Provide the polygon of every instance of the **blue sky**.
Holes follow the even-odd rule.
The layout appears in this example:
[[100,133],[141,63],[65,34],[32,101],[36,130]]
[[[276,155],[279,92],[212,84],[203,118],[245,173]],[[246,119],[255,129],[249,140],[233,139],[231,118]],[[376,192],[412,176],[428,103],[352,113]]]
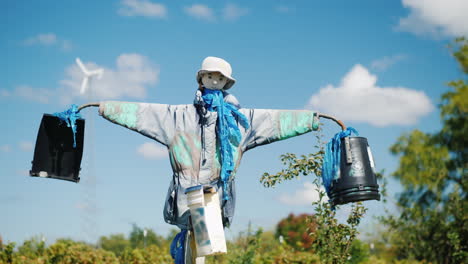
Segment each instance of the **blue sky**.
[[[94,242],[99,236],[114,233],[128,233],[133,223],[165,235],[172,226],[163,222],[162,209],[171,174],[169,162],[162,148],[141,135],[117,126],[99,117],[96,109],[83,110],[87,124],[81,182],[77,184],[55,180],[28,177],[38,127],[43,113],[52,113],[67,109],[71,103],[82,104],[90,101],[115,100],[178,104],[191,104],[196,87],[195,75],[203,59],[208,56],[222,57],[231,63],[237,83],[231,90],[245,108],[312,109],[335,115],[367,137],[374,153],[376,165],[388,175],[396,168],[397,158],[390,155],[388,149],[400,134],[416,129],[430,132],[440,128],[437,106],[441,94],[447,90],[445,83],[462,76],[446,45],[456,36],[468,35],[467,17],[462,12],[468,8],[463,0],[439,1],[434,0],[372,1],[160,1],[134,0],[112,1],[3,1],[0,13],[0,51],[4,59],[0,61],[0,109],[3,113],[0,142],[0,234],[5,241],[21,241],[35,235],[44,236],[49,243],[60,237],[69,237]],[[310,176],[285,183],[273,189],[264,189],[258,181],[263,172],[276,172],[282,168],[278,156],[286,151],[302,154],[314,151],[314,134],[306,135],[265,146],[246,153],[237,174],[238,200],[233,226],[225,232],[232,237],[252,222],[254,226],[272,229],[277,222],[289,213],[313,213],[311,202],[315,197]],[[82,76],[74,61],[79,56],[89,69],[104,68],[104,78],[92,82],[88,95],[78,93]],[[373,231],[377,222],[372,217],[383,213],[382,202],[367,202],[369,211],[361,227],[363,232]],[[326,120],[323,127],[325,139],[329,139],[340,128]],[[400,190],[399,184],[389,178],[391,196]],[[344,216],[347,210],[345,206],[338,213]]]

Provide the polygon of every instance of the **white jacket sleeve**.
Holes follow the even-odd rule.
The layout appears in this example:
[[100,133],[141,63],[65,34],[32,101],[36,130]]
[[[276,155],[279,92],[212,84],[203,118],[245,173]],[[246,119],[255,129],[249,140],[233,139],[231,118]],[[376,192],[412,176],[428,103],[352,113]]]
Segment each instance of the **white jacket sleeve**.
[[136,103],[132,102],[126,102],[106,101],[100,103],[99,114],[109,121],[131,129],[157,141],[166,146],[170,144],[174,136],[176,125],[176,116],[177,106],[162,104]]
[[248,150],[258,146],[304,134],[318,129],[319,121],[313,111],[305,110],[283,110],[261,109],[239,109],[246,116],[250,123],[251,127],[246,132],[243,142],[243,146],[245,150]]

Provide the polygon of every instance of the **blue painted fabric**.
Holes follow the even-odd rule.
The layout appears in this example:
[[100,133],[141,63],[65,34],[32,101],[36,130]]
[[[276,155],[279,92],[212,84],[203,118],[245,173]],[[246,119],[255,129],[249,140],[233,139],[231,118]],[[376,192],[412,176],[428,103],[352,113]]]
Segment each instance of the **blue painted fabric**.
[[242,138],[241,133],[236,121],[236,117],[241,125],[246,129],[249,128],[249,123],[246,117],[233,105],[224,101],[223,91],[217,90],[204,89],[202,97],[204,101],[206,109],[209,111],[214,111],[218,113],[217,122],[217,135],[220,144],[221,162],[221,169],[220,178],[223,184],[223,200],[229,200],[228,189],[228,183],[231,175],[235,167],[233,156],[234,151],[233,146],[238,146],[240,143]]
[[170,253],[175,262],[175,264],[185,264],[185,241],[187,234],[188,230],[184,229],[176,235],[173,240],[170,247]]
[[330,190],[332,182],[334,179],[339,177],[340,169],[341,145],[341,139],[345,137],[351,136],[352,134],[359,135],[357,131],[353,127],[348,127],[347,129],[338,133],[328,142],[326,146],[324,159],[322,169],[322,181],[328,196],[330,197]]
[[81,118],[81,115],[79,114],[78,107],[77,105],[73,104],[69,109],[62,112],[54,113],[54,116],[58,117],[62,121],[66,122],[67,126],[71,128],[73,133],[74,142],[72,147],[76,148],[76,133],[77,131],[76,120]]

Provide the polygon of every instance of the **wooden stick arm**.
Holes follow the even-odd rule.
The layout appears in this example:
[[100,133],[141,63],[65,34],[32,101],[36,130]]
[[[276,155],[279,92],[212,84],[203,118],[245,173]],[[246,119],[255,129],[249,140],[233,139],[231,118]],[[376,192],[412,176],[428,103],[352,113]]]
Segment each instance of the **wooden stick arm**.
[[321,113],[317,113],[318,118],[322,117],[328,119],[335,121],[342,129],[343,131],[346,130],[346,127],[342,121],[330,115],[325,114]]
[[99,107],[100,105],[100,103],[86,103],[88,104],[84,104],[80,106],[79,106],[78,111],[79,113],[82,109],[93,106],[94,107]]

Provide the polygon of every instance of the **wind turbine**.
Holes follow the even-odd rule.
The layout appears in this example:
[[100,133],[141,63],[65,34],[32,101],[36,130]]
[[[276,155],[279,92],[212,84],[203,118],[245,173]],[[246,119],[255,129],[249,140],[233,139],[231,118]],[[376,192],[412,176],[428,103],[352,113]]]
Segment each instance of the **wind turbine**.
[[101,79],[102,76],[104,71],[102,68],[91,71],[87,70],[86,68],[79,58],[76,58],[76,62],[85,76],[83,79],[80,93],[83,94],[84,94],[88,85],[89,81],[89,79],[95,76],[99,79]]

